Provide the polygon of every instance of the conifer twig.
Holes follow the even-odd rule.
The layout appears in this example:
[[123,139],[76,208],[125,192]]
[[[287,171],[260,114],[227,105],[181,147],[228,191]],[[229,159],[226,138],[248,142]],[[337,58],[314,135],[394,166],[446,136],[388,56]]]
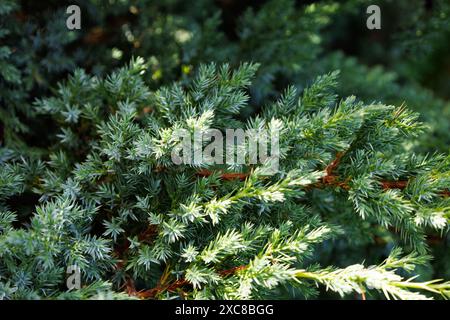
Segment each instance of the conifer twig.
[[[322,178],[320,182],[309,185],[307,189],[317,188],[321,188],[329,186],[332,186],[344,189],[349,191],[350,187],[348,183],[349,179],[341,180],[338,175],[334,174],[334,172],[337,168],[345,152],[338,152],[335,158],[325,169],[326,175]],[[408,180],[391,181],[389,180],[380,180],[381,187],[385,190],[394,189],[398,189],[402,190],[406,188],[409,182]],[[249,173],[221,173],[220,176],[221,179],[226,181],[239,180],[244,181],[249,175]],[[208,177],[216,173],[216,171],[205,169],[203,169],[195,173],[199,176],[204,177]],[[450,190],[447,190],[439,194],[445,197],[450,197]]]
[[[182,287],[191,283],[185,279],[179,279],[172,282],[166,285],[162,285],[168,274],[164,272],[161,278],[158,282],[157,286],[151,289],[140,291],[139,292],[135,290],[134,285],[130,288],[132,290],[127,289],[127,293],[138,297],[142,299],[149,298],[153,298],[157,295],[161,293],[166,291],[173,292]],[[224,270],[218,272],[223,277],[234,274],[235,272],[246,269],[247,267],[246,265],[243,265]]]

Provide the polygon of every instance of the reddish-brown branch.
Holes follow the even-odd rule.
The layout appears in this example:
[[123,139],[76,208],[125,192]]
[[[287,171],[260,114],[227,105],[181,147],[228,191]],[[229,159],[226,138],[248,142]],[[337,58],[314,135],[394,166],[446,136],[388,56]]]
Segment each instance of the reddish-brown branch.
[[[341,159],[345,154],[345,152],[338,152],[335,158],[325,169],[325,176],[321,178],[319,182],[306,186],[306,189],[321,188],[330,187],[337,187],[346,190],[350,190],[349,179],[348,178],[344,180],[340,179],[340,177],[334,173],[340,163]],[[394,189],[398,189],[402,190],[406,188],[409,182],[408,180],[392,181],[384,180],[380,181],[381,187],[385,190]],[[220,178],[227,181],[236,180],[245,180],[249,175],[249,173],[221,173]],[[203,169],[195,173],[199,176],[204,177],[208,177],[214,174],[216,172],[207,169]],[[441,195],[446,197],[450,197],[450,191],[448,190],[440,193]]]
[[[229,181],[236,180],[240,180],[242,181],[246,179],[249,175],[249,173],[221,173],[220,178],[223,180]],[[208,177],[214,174],[216,172],[205,169],[203,169],[195,173],[199,176],[204,177]]]
[[228,275],[236,273],[238,271],[240,271],[246,269],[247,267],[246,265],[242,265],[240,266],[234,267],[230,269],[220,271],[219,274],[223,277],[228,276]]
[[[158,285],[154,288],[137,292],[134,287],[134,283],[131,282],[132,285],[128,286],[126,292],[131,295],[135,296],[142,299],[150,298],[154,298],[157,294],[168,291],[169,292],[174,292],[182,287],[191,284],[185,279],[179,279],[172,282],[168,284],[164,285],[160,284],[164,281],[160,280]],[[225,277],[229,275],[234,274],[238,271],[246,269],[247,267],[245,264],[240,266],[234,267],[230,269],[220,271],[219,274],[220,276]]]
[[[326,176],[321,179],[324,184],[332,184],[336,182],[338,177],[332,174],[333,172],[339,164],[341,159],[345,152],[338,152],[335,159],[325,168]],[[245,180],[249,175],[249,173],[232,173],[226,172],[228,173],[221,173],[220,178],[227,181],[236,180]],[[213,175],[215,171],[204,169],[196,172],[197,176],[206,177]]]
[[158,234],[158,230],[156,225],[149,225],[145,230],[138,235],[138,240],[142,242],[146,242],[150,241]]
[[446,191],[441,192],[441,196],[442,195],[446,197],[450,197],[450,190],[446,190]]
[[308,189],[318,188],[322,188],[332,186],[340,188],[346,190],[350,189],[348,183],[348,179],[341,181],[340,177],[334,173],[340,163],[342,158],[345,154],[345,152],[337,152],[335,159],[325,168],[325,176],[321,178],[320,182],[312,184],[305,187]]
[[408,184],[409,181],[402,180],[404,181],[381,181],[382,188],[385,190],[392,189],[401,189],[401,190],[405,189]]
[[135,288],[134,280],[131,278],[127,278],[125,282],[125,290],[127,294],[131,296],[132,295],[136,295],[137,292]]
[[[402,181],[381,181],[381,184],[384,190],[395,189],[397,189],[404,190],[407,186],[409,182],[410,181],[404,180],[400,180]],[[439,194],[444,197],[450,197],[450,192],[449,190],[445,190],[439,193]]]
[[343,152],[337,152],[335,159],[328,165],[325,169],[327,176],[331,176],[332,175],[334,170],[336,169],[345,153]]
[[135,296],[141,299],[152,298],[153,298],[158,294],[166,291],[171,292],[173,292],[182,287],[190,283],[186,280],[184,279],[180,279],[166,285],[161,285],[160,283],[154,288],[146,290],[143,290],[138,292],[135,290],[130,293],[127,292],[127,293]]

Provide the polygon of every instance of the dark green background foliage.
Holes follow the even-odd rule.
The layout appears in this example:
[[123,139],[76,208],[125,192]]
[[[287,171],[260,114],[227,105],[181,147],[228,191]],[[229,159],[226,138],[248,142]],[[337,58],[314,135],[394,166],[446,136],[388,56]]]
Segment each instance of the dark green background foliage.
[[[278,299],[343,297],[394,298],[449,297],[450,283],[425,282],[432,279],[450,279],[448,222],[450,218],[449,186],[450,182],[450,4],[445,0],[315,1],[273,0],[269,1],[201,0],[107,0],[54,1],[2,0],[0,10],[0,299],[39,299],[134,298],[130,283],[147,298],[273,298]],[[224,169],[249,173],[245,181],[222,179],[216,167],[175,166],[170,160],[174,129],[203,130],[210,128],[282,128],[280,173],[266,177],[263,166]],[[76,2],[82,8],[82,30],[67,30],[65,8]],[[75,264],[82,268],[82,289],[66,291],[66,267]],[[382,30],[366,29],[366,7],[378,3],[382,13]],[[207,168],[212,175],[201,177],[198,170]],[[177,280],[184,282],[179,287],[169,288]],[[406,282],[413,275],[417,284]]]

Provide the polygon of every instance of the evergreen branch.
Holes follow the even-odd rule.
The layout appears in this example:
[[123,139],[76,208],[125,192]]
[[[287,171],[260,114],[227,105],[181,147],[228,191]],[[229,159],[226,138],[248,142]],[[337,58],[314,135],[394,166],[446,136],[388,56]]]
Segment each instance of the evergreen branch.
[[[311,184],[305,186],[305,189],[321,188],[328,187],[337,187],[346,190],[350,190],[349,178],[343,180],[332,172],[337,169],[341,159],[346,153],[338,152],[335,159],[324,169],[326,174],[321,178],[321,182]],[[402,190],[406,188],[409,182],[408,180],[400,180],[396,181],[388,180],[380,180],[379,182],[383,190],[398,189]],[[220,179],[227,181],[239,180],[244,181],[251,173],[240,173],[230,172],[222,173],[219,174]],[[217,171],[205,169],[202,169],[196,173],[198,176],[207,177],[217,174]],[[440,195],[446,197],[450,197],[450,190],[445,190],[440,192]]]
[[[136,291],[133,280],[129,279],[127,283],[127,288],[126,292],[130,295],[139,297],[141,299],[155,298],[158,295],[165,292],[176,292],[180,288],[186,285],[190,285],[189,281],[185,279],[179,279],[167,284],[162,285],[166,279],[167,273],[164,273],[162,277],[158,282],[157,286],[151,289],[146,290]],[[239,271],[243,270],[248,267],[243,265],[224,270],[218,272],[223,277],[229,276]]]
[[[362,295],[363,300],[366,300],[366,290],[377,290],[383,292],[386,298],[403,299],[431,299],[421,293],[409,291],[409,289],[427,291],[433,293],[442,295],[444,297],[450,297],[450,282],[444,282],[440,280],[435,280],[423,282],[412,282],[413,278],[405,280],[394,272],[399,268],[410,270],[415,267],[411,263],[418,258],[412,254],[399,260],[398,255],[402,252],[394,249],[389,257],[383,264],[366,268],[361,265],[353,265],[343,269],[327,269],[314,271],[300,270],[292,270],[292,275],[296,281],[303,279],[308,279],[325,285],[327,289],[337,292],[343,296],[353,291],[355,291]],[[133,289],[128,291],[129,294],[136,296],[142,299],[153,298],[164,292],[175,292],[180,288],[186,285],[190,285],[189,281],[185,279],[181,279],[162,285],[167,278],[167,273],[165,272],[157,287],[148,290],[137,292]],[[238,272],[244,271],[250,266],[244,265],[235,267],[217,272],[222,277],[232,276]]]

